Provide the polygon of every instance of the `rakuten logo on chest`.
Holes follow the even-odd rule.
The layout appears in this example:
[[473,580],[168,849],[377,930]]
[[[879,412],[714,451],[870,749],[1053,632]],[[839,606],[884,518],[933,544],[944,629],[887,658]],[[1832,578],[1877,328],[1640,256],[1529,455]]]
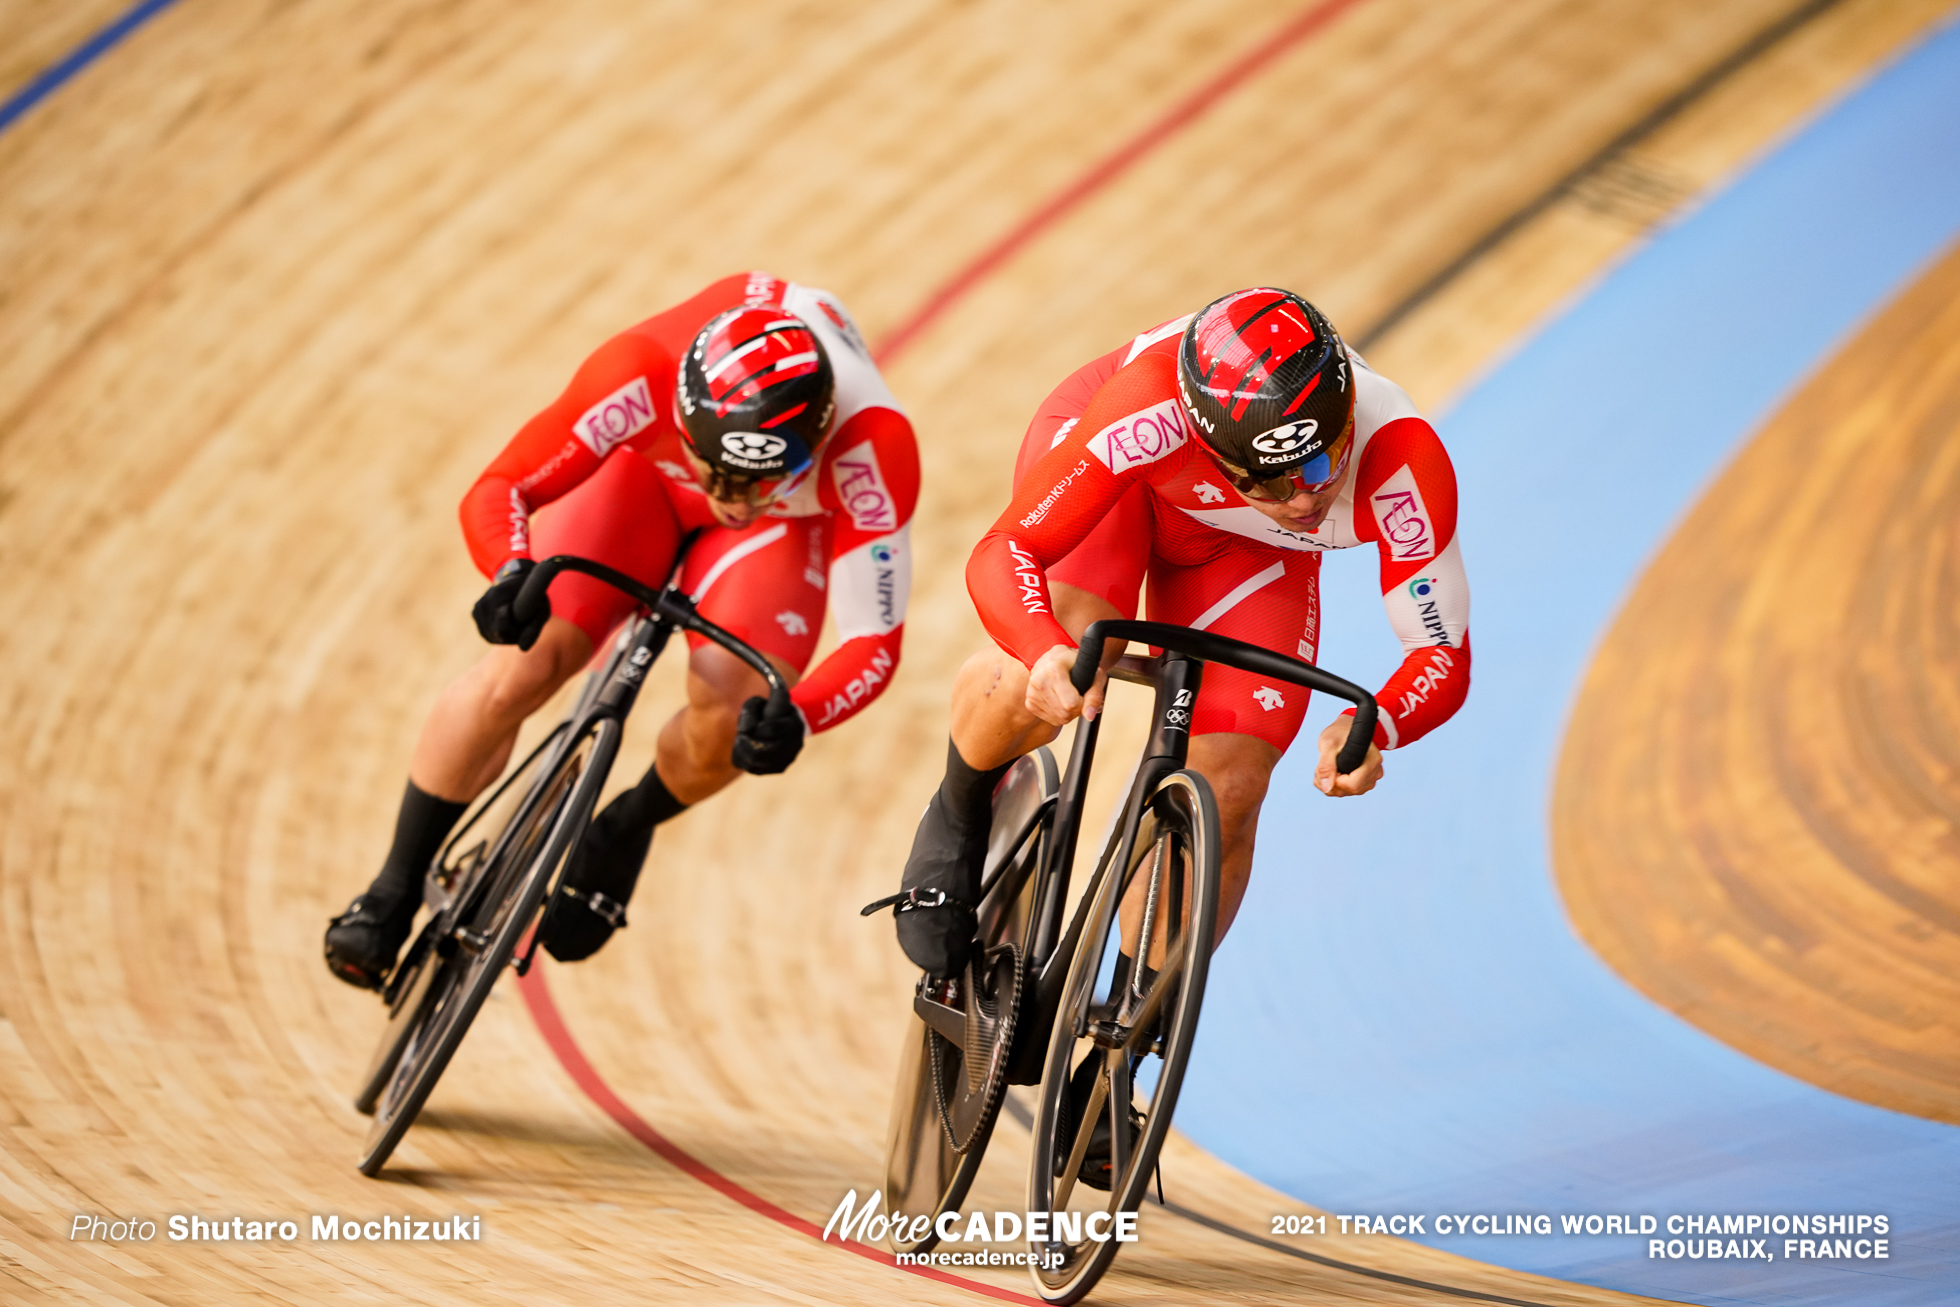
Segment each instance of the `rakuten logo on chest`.
[[1178,402],[1172,399],[1119,420],[1096,433],[1088,442],[1089,451],[1113,472],[1120,473],[1130,468],[1155,462],[1183,447],[1187,439]]
[[1371,504],[1383,541],[1388,544],[1393,560],[1400,561],[1427,559],[1437,554],[1435,530],[1412,473],[1405,463],[1371,497]]
[[603,457],[613,448],[649,427],[654,422],[654,409],[647,380],[643,377],[636,377],[585,411],[574,423],[574,432],[595,456]]
[[837,457],[832,466],[833,479],[840,503],[859,531],[892,531],[898,526],[895,502],[883,477],[872,444],[868,440]]

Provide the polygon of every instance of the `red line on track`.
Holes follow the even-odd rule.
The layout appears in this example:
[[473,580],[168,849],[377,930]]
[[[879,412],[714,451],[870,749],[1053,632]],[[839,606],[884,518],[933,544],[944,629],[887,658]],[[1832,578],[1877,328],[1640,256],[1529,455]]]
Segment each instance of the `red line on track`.
[[1247,52],[1049,199],[947,281],[878,345],[874,355],[880,364],[888,363],[945,311],[1043,231],[1123,173],[1128,168],[1235,88],[1362,0],[1325,0],[1297,15],[1262,44]]
[[[1361,0],[1323,0],[1296,16],[1267,40],[1232,63],[1044,203],[936,291],[877,347],[878,362],[887,363],[951,306],[1037,236],[1235,88]],[[585,1057],[550,995],[542,968],[534,967],[518,981],[519,990],[541,1036],[578,1087],[625,1131],[677,1169],[772,1222],[822,1241],[822,1228],[770,1202],[700,1161],[655,1129],[614,1093]],[[892,1254],[852,1241],[839,1241],[837,1246],[875,1262],[1002,1301],[1042,1306],[1037,1299],[926,1267],[899,1266]]]
[[[517,982],[519,990],[542,1037],[579,1088],[629,1134],[679,1170],[738,1203],[787,1228],[823,1241],[823,1228],[772,1203],[700,1161],[659,1132],[616,1095],[588,1061],[565,1024],[546,985],[543,968],[535,966]],[[892,1254],[854,1241],[838,1240],[835,1246],[890,1267],[1003,1301],[1043,1307],[1039,1300],[991,1284],[966,1279],[927,1267],[899,1266]]]

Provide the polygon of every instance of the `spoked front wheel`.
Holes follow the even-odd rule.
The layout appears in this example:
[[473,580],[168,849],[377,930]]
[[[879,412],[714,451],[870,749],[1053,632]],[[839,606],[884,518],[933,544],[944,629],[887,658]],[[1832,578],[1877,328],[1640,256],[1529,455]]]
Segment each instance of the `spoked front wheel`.
[[1185,769],[1163,778],[1145,806],[1126,866],[1102,868],[1064,987],[1048,1049],[1035,1120],[1028,1211],[1048,1214],[1046,1238],[1030,1238],[1036,1288],[1047,1302],[1066,1304],[1083,1298],[1106,1271],[1132,1226],[1168,1131],[1196,1031],[1212,946],[1219,895],[1219,831],[1215,800],[1203,776]]
[[432,945],[423,976],[414,976],[386,1036],[382,1046],[394,1045],[395,1069],[373,1103],[374,1115],[359,1167],[364,1175],[376,1176],[413,1122],[528,928],[535,923],[556,869],[588,821],[618,746],[620,723],[603,718],[551,758],[533,790],[521,790],[508,827],[487,841],[489,862],[469,902],[459,903],[458,924]]
[[454,983],[458,971],[446,965],[455,951],[452,905],[464,910],[475,903],[490,861],[501,858],[503,848],[524,833],[519,820],[566,727],[562,724],[537,745],[458,826],[424,879],[423,898],[435,912],[416,934],[382,994],[390,1016],[354,1096],[354,1105],[361,1114],[373,1116],[378,1100],[394,1076],[405,1048],[420,1030],[432,1006],[439,1004],[446,988]]

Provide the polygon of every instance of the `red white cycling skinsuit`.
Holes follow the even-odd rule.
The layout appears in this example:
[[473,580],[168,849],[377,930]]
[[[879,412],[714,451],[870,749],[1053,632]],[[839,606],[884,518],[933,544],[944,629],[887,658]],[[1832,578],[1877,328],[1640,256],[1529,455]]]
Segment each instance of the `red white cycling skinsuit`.
[[[919,472],[915,438],[841,303],[828,293],[753,272],[723,279],[691,299],[611,338],[586,360],[562,395],[521,429],[468,492],[459,510],[472,557],[487,577],[510,558],[574,554],[605,563],[653,587],[664,584],[684,533],[701,528],[680,579],[703,615],[757,648],[802,669],[814,653],[828,601],[837,618],[840,644],[792,693],[812,732],[827,730],[853,715],[883,692],[899,661],[911,572],[909,522],[917,500]],[[836,416],[814,467],[789,498],[743,529],[720,528],[683,454],[674,397],[677,365],[699,329],[717,313],[747,303],[779,307],[806,321],[821,339],[835,375]],[[632,600],[593,578],[567,573],[549,590],[553,613],[579,625],[597,646],[635,608]]]
[[[1346,479],[1331,511],[1312,534],[1288,530],[1247,503],[1198,443],[1178,398],[1175,356],[1188,317],[1165,324],[1077,370],[1044,401],[1027,431],[1017,462],[1014,499],[971,555],[967,587],[989,632],[1001,647],[1030,667],[1050,647],[1075,643],[1055,619],[1048,584],[1061,582],[1098,595],[1132,618],[1146,578],[1151,619],[1204,629],[1312,661],[1320,639],[1318,583],[1322,551],[1375,544],[1386,613],[1405,650],[1405,660],[1376,695],[1381,708],[1375,743],[1385,750],[1410,743],[1448,719],[1463,703],[1469,684],[1468,588],[1456,538],[1457,494],[1453,467],[1437,435],[1402,390],[1354,357],[1355,433]],[[1211,664],[1194,708],[1192,735],[1244,732],[1286,749],[1304,720],[1308,691]]]

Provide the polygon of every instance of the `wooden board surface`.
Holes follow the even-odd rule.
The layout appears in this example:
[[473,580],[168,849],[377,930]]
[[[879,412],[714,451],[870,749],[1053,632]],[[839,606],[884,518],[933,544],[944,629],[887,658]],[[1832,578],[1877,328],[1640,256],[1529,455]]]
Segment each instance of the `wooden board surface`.
[[113,21],[129,7],[123,0],[9,0],[0,6],[0,104],[5,102],[42,73]]
[[[1056,6],[888,4],[842,14],[787,2],[741,5],[203,0],[175,7],[0,139],[0,576],[14,621],[0,626],[0,1111],[0,1270],[9,1300],[188,1302],[386,1297],[408,1282],[428,1301],[969,1301],[768,1223],[658,1161],[598,1112],[547,1054],[515,995],[498,993],[384,1183],[358,1178],[349,1086],[376,1031],[376,1008],[318,965],[320,926],[369,877],[387,835],[410,741],[435,690],[478,652],[466,611],[479,585],[455,537],[454,502],[490,454],[603,335],[735,268],[760,265],[840,292],[876,340],[1001,232],[1299,11],[1269,4]],[[927,480],[905,670],[872,715],[813,745],[788,777],[753,782],[663,830],[631,931],[592,963],[550,972],[559,1005],[605,1080],[684,1148],[777,1204],[821,1222],[846,1188],[874,1185],[907,977],[888,930],[854,908],[888,889],[943,742],[946,679],[980,635],[958,580],[965,551],[1004,497],[1010,456],[1031,405],[1064,371],[1135,331],[1244,281],[1299,285],[1345,323],[1374,315],[1783,10],[1772,3],[1366,2],[1354,4],[1066,218],[920,336],[890,374],[922,433]],[[1100,1300],[1441,1301],[1435,1293],[1299,1262],[1157,1215]],[[481,1248],[109,1246],[65,1239],[73,1214],[437,1214],[482,1212]],[[1698,122],[1736,158],[1922,25],[1935,7],[1846,3],[1877,35],[1817,52],[1818,66]],[[1425,1279],[1540,1302],[1619,1301],[1382,1238],[1322,1250]],[[1182,1145],[1168,1183],[1255,1232],[1281,1199]],[[1502,331],[1425,346],[1418,317],[1395,374],[1432,399],[1504,342]],[[1551,302],[1591,265],[1546,258],[1488,290],[1476,310]],[[675,683],[668,667],[630,733],[621,774],[643,767]],[[987,1203],[1018,1206],[1021,1162],[1009,1130],[982,1186]]]
[[1717,480],[1636,588],[1589,674],[1560,763],[1553,819],[1556,872],[1579,931],[1613,966],[1647,994],[1727,1043],[1801,1078],[1877,1105],[1960,1124],[1960,654],[1960,250],[1955,250],[1829,361]]

